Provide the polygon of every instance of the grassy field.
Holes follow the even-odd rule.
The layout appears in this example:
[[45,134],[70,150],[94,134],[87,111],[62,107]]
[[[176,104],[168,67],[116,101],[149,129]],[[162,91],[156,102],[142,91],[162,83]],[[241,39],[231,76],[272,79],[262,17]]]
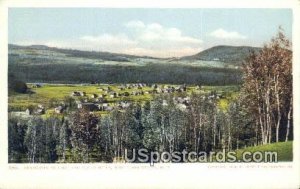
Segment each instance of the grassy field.
[[291,141],[287,141],[289,142],[281,142],[264,145],[257,146],[253,147],[248,147],[243,149],[237,150],[237,157],[240,161],[242,158],[242,156],[243,152],[248,151],[253,153],[258,151],[263,152],[277,152],[278,157],[278,161],[283,162],[289,161],[293,161],[293,142]]
[[[82,91],[86,92],[86,97],[90,99],[92,94],[98,94],[96,95],[104,94],[104,92],[99,90],[99,88],[104,88],[108,86],[104,84],[100,85],[78,85],[56,84],[58,85],[50,84],[46,84],[39,88],[33,88],[31,84],[27,85],[31,89],[32,93],[24,94],[13,94],[9,95],[8,102],[8,111],[25,111],[28,107],[32,106],[36,106],[39,104],[45,105],[46,109],[49,108],[50,101],[63,101],[66,96],[70,96],[73,91]],[[198,92],[207,93],[214,91],[220,94],[224,94],[226,98],[219,99],[219,105],[222,109],[226,109],[230,100],[235,96],[238,90],[237,86],[203,86],[201,90],[198,90]],[[137,96],[131,95],[127,97],[119,97],[115,98],[105,97],[109,104],[113,104],[119,101],[128,101],[143,102],[151,100],[153,98],[153,94],[146,94]],[[154,90],[150,87],[144,87],[141,89],[127,89],[120,91],[118,84],[109,85],[112,90],[120,93],[138,91],[142,91],[144,92]],[[189,95],[193,92],[196,92],[196,86],[187,86],[187,95]],[[165,84],[159,84],[159,87],[163,88]],[[176,85],[167,85],[172,86],[176,87]],[[72,97],[77,99],[80,97]]]

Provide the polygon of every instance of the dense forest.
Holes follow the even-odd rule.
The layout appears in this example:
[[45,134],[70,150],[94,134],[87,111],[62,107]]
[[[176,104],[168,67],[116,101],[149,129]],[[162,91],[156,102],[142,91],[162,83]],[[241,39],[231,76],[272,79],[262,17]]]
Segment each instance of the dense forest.
[[236,69],[222,68],[211,68],[187,66],[171,64],[148,64],[144,66],[97,65],[81,64],[75,66],[71,64],[47,64],[31,65],[14,63],[16,64],[9,65],[9,73],[18,76],[18,79],[26,82],[65,83],[88,83],[92,82],[107,83],[137,83],[135,82],[150,83],[189,84],[208,85],[224,85],[241,84],[241,71]]

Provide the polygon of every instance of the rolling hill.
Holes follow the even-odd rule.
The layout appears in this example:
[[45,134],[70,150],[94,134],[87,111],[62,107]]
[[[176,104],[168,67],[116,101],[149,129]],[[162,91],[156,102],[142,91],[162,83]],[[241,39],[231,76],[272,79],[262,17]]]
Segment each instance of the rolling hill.
[[19,80],[26,82],[74,83],[87,83],[95,81],[110,83],[133,82],[158,83],[178,83],[214,85],[224,85],[240,83],[241,76],[240,63],[248,54],[251,50],[258,51],[260,48],[247,47],[217,46],[194,55],[180,58],[160,58],[122,54],[106,52],[86,51],[70,49],[64,49],[39,45],[23,46],[8,44],[8,71]]
[[56,56],[63,55],[64,57],[77,58],[82,58],[98,60],[106,61],[129,62],[136,60],[148,59],[155,60],[165,61],[170,62],[187,61],[191,62],[202,61],[210,61],[236,64],[240,63],[248,56],[251,51],[256,52],[262,49],[257,47],[243,46],[216,46],[205,50],[198,53],[194,55],[177,58],[160,58],[145,56],[140,56],[106,52],[86,51],[70,49],[66,49],[44,46],[46,45],[40,45],[22,46],[10,44],[8,45],[9,53],[10,57],[17,56],[24,54],[28,55],[27,58],[31,55],[38,57],[40,55],[46,55],[50,56],[55,54]]
[[186,56],[179,59],[182,60],[186,60],[193,61],[197,60],[210,61],[219,61],[227,63],[239,64],[248,56],[251,51],[257,52],[262,49],[257,47],[241,46],[216,46],[211,48],[210,48],[191,56]]
[[19,53],[12,53],[15,52],[21,52],[19,51],[31,52],[31,55],[38,55],[44,52],[49,52],[48,55],[56,53],[59,54],[63,54],[67,57],[80,58],[97,59],[105,61],[129,62],[131,60],[129,59],[147,58],[152,59],[156,59],[156,58],[144,56],[138,56],[123,54],[106,52],[86,51],[71,49],[65,49],[53,47],[49,47],[44,45],[39,45],[23,46],[11,44],[8,45],[9,53],[9,54],[16,55]]

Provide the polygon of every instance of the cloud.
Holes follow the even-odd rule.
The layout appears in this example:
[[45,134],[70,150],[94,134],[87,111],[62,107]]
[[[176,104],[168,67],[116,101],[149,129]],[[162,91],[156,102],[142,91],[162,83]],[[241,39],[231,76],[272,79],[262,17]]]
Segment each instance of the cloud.
[[21,42],[18,44],[25,44],[29,45],[34,44],[40,44],[47,45],[52,47],[67,48],[86,50],[102,51],[118,53],[123,53],[135,55],[159,57],[178,57],[195,54],[202,50],[202,40],[191,36],[185,35],[177,28],[163,26],[158,23],[152,23],[146,24],[141,21],[131,21],[124,24],[121,33],[114,34],[108,33],[92,36],[94,35],[88,35],[82,36],[76,39],[60,40],[38,41],[31,41]]
[[218,29],[210,33],[209,35],[216,38],[223,39],[246,39],[247,37],[235,31],[227,31],[221,28]]
[[175,28],[168,28],[156,23],[147,24],[147,25],[140,21],[132,21],[125,25],[128,29],[132,29],[136,36],[136,40],[140,42],[151,42],[153,43],[158,41],[166,43],[179,43],[185,45],[195,45],[199,46],[202,42],[202,40],[195,38],[183,35],[181,31],[179,29]]
[[146,24],[140,21],[132,21],[125,24],[125,25],[129,31],[133,34],[136,45],[134,48],[125,49],[123,53],[144,55],[162,57],[177,57],[195,54],[202,50],[202,40],[197,38],[185,35],[177,28],[169,27],[171,28],[165,27],[158,23],[154,23]]

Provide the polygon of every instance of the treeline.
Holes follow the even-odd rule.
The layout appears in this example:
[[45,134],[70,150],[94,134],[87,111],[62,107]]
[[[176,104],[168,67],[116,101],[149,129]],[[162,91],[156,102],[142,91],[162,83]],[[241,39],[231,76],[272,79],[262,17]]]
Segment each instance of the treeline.
[[19,77],[17,79],[27,82],[64,83],[88,83],[92,82],[109,83],[134,83],[138,82],[147,83],[189,84],[210,85],[227,85],[240,84],[242,74],[240,70],[225,68],[207,68],[201,67],[170,64],[148,64],[141,66],[111,65],[76,64],[46,64],[48,63],[40,64],[20,63],[14,62],[16,63],[9,63],[9,67],[8,69],[9,73]]
[[230,151],[247,146],[258,145],[261,140],[258,129],[238,101],[232,102],[226,112],[221,111],[218,107],[216,98],[212,98],[208,100],[208,96],[198,95],[194,94],[191,98],[191,102],[190,106],[187,110],[183,110],[174,103],[172,96],[162,96],[158,97],[154,100],[143,105],[139,104],[134,104],[125,110],[114,110],[111,114],[100,117],[83,110],[79,110],[68,117],[58,118],[53,117],[44,120],[38,117],[33,117],[28,120],[21,121],[19,118],[9,117],[9,162],[51,163],[58,162],[111,162],[124,160],[126,149],[129,157],[132,149],[147,149],[149,152],[154,151],[163,152],[184,151],[207,152],[225,149]]

